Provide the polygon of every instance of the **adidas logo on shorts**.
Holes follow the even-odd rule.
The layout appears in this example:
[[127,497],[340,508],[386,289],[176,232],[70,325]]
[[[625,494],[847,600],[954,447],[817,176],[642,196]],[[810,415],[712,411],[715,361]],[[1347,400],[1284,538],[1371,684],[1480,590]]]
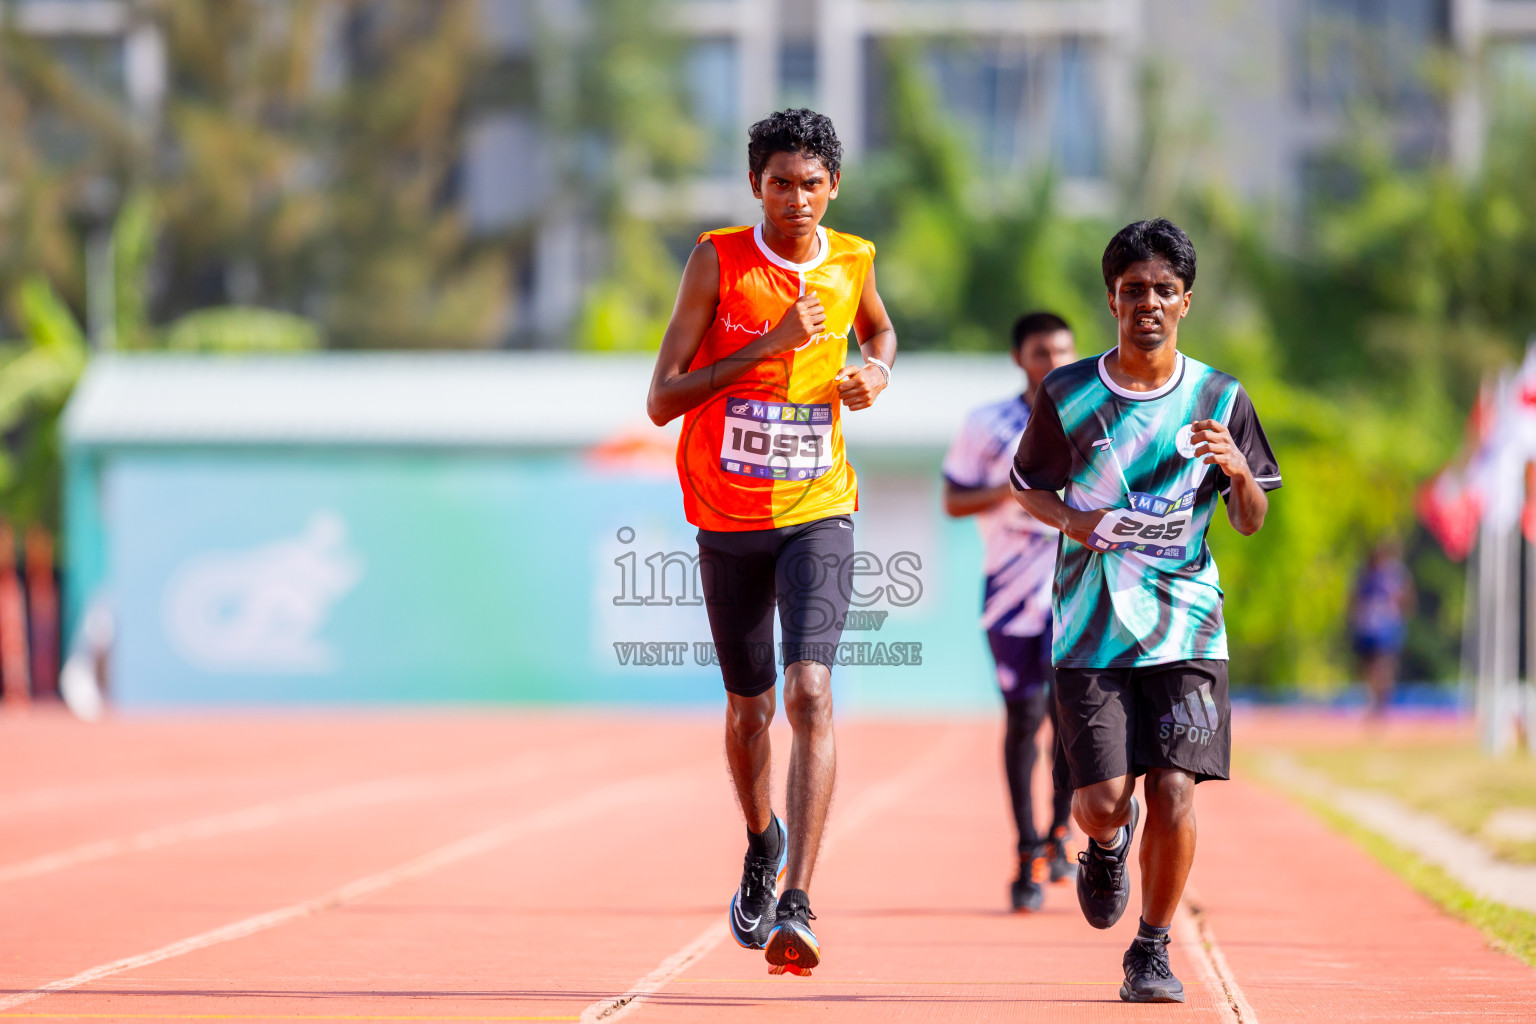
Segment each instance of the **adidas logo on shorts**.
[[1201,745],[1208,745],[1212,736],[1219,727],[1218,712],[1208,682],[1176,701],[1169,712],[1160,718],[1159,734],[1161,739],[1184,738]]

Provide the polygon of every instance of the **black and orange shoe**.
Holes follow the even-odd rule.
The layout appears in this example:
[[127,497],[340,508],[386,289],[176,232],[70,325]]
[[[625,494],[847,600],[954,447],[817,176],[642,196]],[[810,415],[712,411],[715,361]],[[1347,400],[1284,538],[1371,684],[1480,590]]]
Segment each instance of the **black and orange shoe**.
[[808,977],[820,961],[820,945],[808,922],[816,918],[809,907],[807,894],[803,890],[789,889],[779,899],[776,911],[776,922],[767,942],[765,955],[770,967],[770,974],[790,974]]
[[1036,912],[1043,904],[1044,892],[1043,884],[1049,876],[1049,862],[1046,855],[1048,847],[1043,845],[1036,848],[1032,854],[1020,857],[1018,878],[1010,885],[1011,904],[1015,912]]
[[728,919],[732,936],[740,946],[751,949],[763,948],[774,925],[778,886],[786,870],[788,849],[787,830],[782,820],[775,814],[773,826],[779,830],[780,844],[778,858],[756,856],[749,850],[745,858],[740,886],[730,902]]
[[1068,856],[1066,842],[1071,834],[1064,825],[1053,830],[1049,844],[1049,882],[1054,883],[1064,883],[1075,878],[1078,865]]

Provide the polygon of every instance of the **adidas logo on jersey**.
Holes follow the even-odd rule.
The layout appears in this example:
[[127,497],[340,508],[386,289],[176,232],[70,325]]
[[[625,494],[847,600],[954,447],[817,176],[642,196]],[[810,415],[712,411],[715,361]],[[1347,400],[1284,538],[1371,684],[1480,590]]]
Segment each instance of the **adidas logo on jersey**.
[[1201,745],[1208,745],[1211,738],[1219,727],[1218,711],[1212,695],[1210,682],[1205,682],[1197,689],[1178,699],[1169,712],[1160,718],[1159,734],[1161,739],[1184,738]]

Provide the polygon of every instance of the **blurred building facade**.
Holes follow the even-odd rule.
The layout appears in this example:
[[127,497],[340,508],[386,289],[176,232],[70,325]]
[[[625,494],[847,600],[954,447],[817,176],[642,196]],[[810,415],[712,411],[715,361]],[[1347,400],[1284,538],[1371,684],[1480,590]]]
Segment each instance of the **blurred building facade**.
[[[1351,128],[1353,114],[1366,105],[1384,118],[1405,161],[1448,155],[1462,168],[1475,168],[1487,130],[1486,81],[1506,75],[1536,80],[1536,0],[677,0],[669,6],[671,29],[686,40],[682,70],[692,113],[710,143],[693,174],[671,185],[633,190],[634,213],[687,226],[749,221],[757,212],[742,178],[741,143],[746,126],[773,108],[806,103],[831,114],[853,159],[878,151],[888,133],[886,78],[894,55],[920,61],[953,123],[963,129],[988,174],[1013,178],[1048,169],[1058,176],[1066,202],[1108,209],[1153,135],[1175,154],[1176,176],[1217,179],[1239,194],[1291,203],[1330,183],[1329,151]],[[531,251],[515,288],[521,313],[507,331],[509,344],[560,345],[567,338],[586,284],[601,272],[603,256],[594,226],[559,185],[560,152],[580,143],[558,137],[524,89],[499,94],[494,82],[479,99],[467,130],[455,201],[474,230],[486,236],[516,235]],[[165,52],[148,7],[131,0],[14,0],[0,8],[10,27],[48,40],[73,72],[119,94],[139,116],[152,121],[166,89]],[[478,0],[485,44],[508,79],[538,78],[541,51],[554,38],[583,31],[583,0]],[[1448,53],[1471,58],[1461,66],[1443,59]]]

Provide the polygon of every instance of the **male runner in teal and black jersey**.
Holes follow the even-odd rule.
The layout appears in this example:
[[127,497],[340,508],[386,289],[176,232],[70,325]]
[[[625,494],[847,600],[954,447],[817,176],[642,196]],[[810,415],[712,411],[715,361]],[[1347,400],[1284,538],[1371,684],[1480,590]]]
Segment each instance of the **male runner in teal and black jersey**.
[[1183,988],[1168,965],[1168,932],[1193,859],[1195,846],[1194,787],[1198,781],[1229,778],[1230,718],[1222,590],[1205,535],[1220,493],[1230,521],[1245,536],[1260,529],[1281,474],[1251,402],[1237,380],[1177,352],[1177,328],[1190,307],[1196,267],[1195,249],[1185,233],[1164,219],[1129,224],[1111,240],[1101,261],[1111,311],[1119,323],[1117,348],[1054,371],[1043,382],[1015,459],[1011,482],[1021,506],[1062,533],[1053,592],[1053,644],[1058,716],[1077,821],[1090,841],[1079,857],[1078,900],[1090,925],[1108,929],[1122,916],[1130,895],[1126,864],[1140,809],[1134,795],[1137,776],[1145,775],[1146,823],[1140,850],[1142,905],[1139,932],[1125,956],[1121,999],[1137,1002],[1184,1001]]

